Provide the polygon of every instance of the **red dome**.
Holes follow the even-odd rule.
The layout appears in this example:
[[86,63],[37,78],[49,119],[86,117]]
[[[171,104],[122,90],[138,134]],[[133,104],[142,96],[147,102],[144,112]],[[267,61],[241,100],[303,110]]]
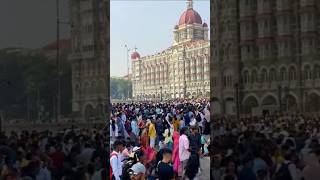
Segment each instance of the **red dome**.
[[140,54],[137,52],[133,52],[131,55],[131,59],[134,60],[138,58],[140,58]]
[[179,26],[186,24],[192,24],[196,23],[198,24],[202,24],[202,20],[200,15],[199,14],[199,13],[192,9],[187,9],[181,16],[179,22]]

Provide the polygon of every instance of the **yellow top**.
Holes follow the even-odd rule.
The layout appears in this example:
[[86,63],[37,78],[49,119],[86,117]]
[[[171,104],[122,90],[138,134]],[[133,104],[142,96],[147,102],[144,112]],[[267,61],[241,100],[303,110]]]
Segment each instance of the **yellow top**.
[[177,119],[173,119],[173,123],[174,131],[178,131],[180,123],[181,122]]
[[155,125],[152,123],[150,123],[149,127],[148,136],[151,138],[156,138],[156,132]]

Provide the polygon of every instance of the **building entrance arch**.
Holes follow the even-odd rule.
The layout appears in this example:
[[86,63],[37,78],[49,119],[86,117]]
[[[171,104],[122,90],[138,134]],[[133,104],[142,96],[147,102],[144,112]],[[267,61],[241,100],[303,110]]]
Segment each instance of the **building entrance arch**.
[[247,114],[251,114],[253,109],[254,108],[259,106],[258,99],[254,96],[250,95],[252,96],[247,97],[243,102],[243,113]]
[[306,111],[309,112],[320,112],[320,95],[317,93],[311,93],[307,96],[306,103]]
[[94,117],[94,109],[92,105],[91,104],[87,104],[85,107],[85,120],[88,122],[92,121]]

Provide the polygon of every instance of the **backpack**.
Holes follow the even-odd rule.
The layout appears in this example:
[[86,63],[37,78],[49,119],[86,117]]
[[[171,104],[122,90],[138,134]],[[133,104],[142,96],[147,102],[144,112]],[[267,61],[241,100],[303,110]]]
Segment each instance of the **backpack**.
[[161,161],[158,161],[155,169],[155,174],[158,178],[159,174],[159,169],[158,171],[159,166],[158,168],[159,164],[163,161],[159,160]]
[[291,162],[287,164],[283,163],[282,164],[279,170],[276,172],[274,177],[273,180],[292,180],[292,178],[290,174],[289,168],[288,168],[291,163]]
[[164,132],[164,128],[162,122],[160,121],[159,120],[156,124],[156,128],[157,134],[162,134]]
[[[110,180],[114,180],[115,178],[113,174],[113,172],[111,164],[110,165],[110,170],[109,174],[110,176]],[[113,156],[116,156],[118,158],[117,154],[116,153],[112,153],[110,156],[110,160]]]
[[128,132],[132,132],[132,129],[130,121],[126,121],[125,126],[126,131]]
[[130,169],[136,162],[135,158],[130,158],[124,162],[122,170],[122,180],[131,180],[129,170],[130,172]]
[[200,113],[198,113],[197,117],[196,115],[196,120],[197,122],[201,122],[202,120]]

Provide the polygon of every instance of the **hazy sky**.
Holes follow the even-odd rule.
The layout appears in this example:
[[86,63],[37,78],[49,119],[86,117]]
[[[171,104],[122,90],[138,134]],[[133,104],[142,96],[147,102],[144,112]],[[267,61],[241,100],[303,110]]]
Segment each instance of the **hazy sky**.
[[[56,0],[0,0],[0,48],[13,47],[38,48],[43,46],[51,42],[56,40]],[[61,14],[60,16],[63,21],[68,21],[68,0],[60,0],[60,4]],[[65,25],[61,25],[60,32],[61,30],[61,37],[69,37],[69,26]]]
[[[132,49],[136,45],[141,56],[150,55],[154,53],[159,52],[172,45],[173,41],[173,27],[177,24],[182,13],[186,10],[187,6],[186,0],[163,0],[159,1],[153,0],[111,0],[110,11],[110,22],[111,20],[110,31],[111,40],[110,49],[110,72],[111,76],[123,76],[127,74],[127,65],[125,43]],[[194,0],[193,8],[201,15],[203,21],[210,25],[210,4],[209,0]]]

